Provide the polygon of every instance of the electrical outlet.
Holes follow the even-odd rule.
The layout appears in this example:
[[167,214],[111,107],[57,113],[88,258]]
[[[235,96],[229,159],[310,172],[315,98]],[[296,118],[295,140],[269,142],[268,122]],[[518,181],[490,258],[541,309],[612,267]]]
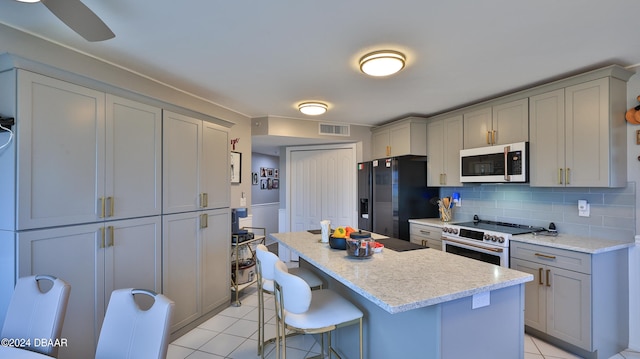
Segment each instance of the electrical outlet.
[[578,215],[582,217],[589,217],[590,215],[590,204],[585,200],[578,200]]

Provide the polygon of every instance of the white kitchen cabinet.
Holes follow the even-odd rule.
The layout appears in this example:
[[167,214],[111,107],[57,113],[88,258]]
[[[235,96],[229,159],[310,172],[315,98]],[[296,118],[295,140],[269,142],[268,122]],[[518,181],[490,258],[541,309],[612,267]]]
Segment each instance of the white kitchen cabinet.
[[530,143],[530,185],[540,187],[623,187],[627,185],[626,170],[626,124],[624,119],[626,91],[626,83],[620,79],[606,77],[530,97],[531,138]]
[[175,213],[217,208],[228,207],[230,202],[230,191],[229,146],[228,130],[221,126],[187,116],[164,110],[163,115],[163,213]]
[[470,112],[464,113],[464,149],[528,141],[529,137],[528,131],[529,127],[528,98],[518,100],[479,109]]
[[18,192],[16,203],[18,215],[17,226],[19,230],[95,222],[104,218],[119,219],[160,214],[160,191],[161,128],[160,109],[149,106],[27,71],[17,70],[17,121],[19,128],[17,132]]
[[627,250],[611,251],[595,255],[527,243],[511,241],[511,268],[532,274],[535,280],[525,284],[525,323],[527,330],[546,339],[559,340],[559,344],[568,344],[576,346],[589,353],[598,352],[598,358],[608,358],[626,347],[626,339],[628,322],[627,307],[628,294],[625,265]]
[[19,276],[42,274],[54,275],[68,282],[71,286],[71,292],[62,333],[71,345],[60,348],[59,358],[84,358],[93,357],[102,322],[111,293],[114,289],[125,288],[144,288],[160,292],[161,259],[160,236],[160,216],[142,218],[21,232],[17,234],[19,251],[18,266]]
[[442,250],[442,228],[437,226],[432,226],[424,224],[420,224],[412,222],[410,222],[410,242],[437,250]]
[[176,302],[171,327],[172,332],[179,330],[218,306],[230,302],[230,252],[229,247],[231,235],[230,230],[230,209],[219,209],[210,211],[190,212],[163,216],[163,282],[164,294]]
[[463,117],[460,115],[452,117],[433,121],[427,124],[427,156],[428,160],[427,183],[428,186],[462,186],[460,179],[460,157],[459,153],[463,146]]
[[377,159],[407,155],[411,155],[426,156],[427,152],[426,131],[426,120],[422,118],[411,117],[387,125],[381,126],[372,130],[372,155],[373,159]]

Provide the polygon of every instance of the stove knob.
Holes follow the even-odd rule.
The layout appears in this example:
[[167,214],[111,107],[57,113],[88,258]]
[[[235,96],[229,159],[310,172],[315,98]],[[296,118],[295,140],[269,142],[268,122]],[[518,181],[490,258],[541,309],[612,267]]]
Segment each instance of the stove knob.
[[458,233],[458,229],[454,228],[453,231],[453,233],[457,235]]
[[485,241],[489,241],[490,239],[490,235],[486,234],[484,234],[483,238]]
[[447,227],[443,227],[443,232],[448,233],[449,232],[449,228]]
[[498,241],[499,243],[503,243],[505,242],[505,238],[501,236],[499,238],[498,236]]
[[491,241],[496,242],[497,240],[497,236],[491,236]]

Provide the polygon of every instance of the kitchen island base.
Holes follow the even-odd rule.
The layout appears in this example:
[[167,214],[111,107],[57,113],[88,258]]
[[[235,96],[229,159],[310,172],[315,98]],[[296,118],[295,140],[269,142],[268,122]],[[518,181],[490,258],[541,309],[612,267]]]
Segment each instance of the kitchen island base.
[[[488,305],[473,309],[474,295],[425,307],[393,314],[384,310],[374,303],[334,279],[301,258],[300,265],[307,267],[322,276],[329,288],[339,293],[359,307],[364,313],[364,357],[372,359],[407,358],[434,359],[484,358],[491,359],[524,359],[524,284],[498,289],[476,296],[489,301]],[[333,344],[344,358],[358,358],[358,328],[345,327],[337,329]]]

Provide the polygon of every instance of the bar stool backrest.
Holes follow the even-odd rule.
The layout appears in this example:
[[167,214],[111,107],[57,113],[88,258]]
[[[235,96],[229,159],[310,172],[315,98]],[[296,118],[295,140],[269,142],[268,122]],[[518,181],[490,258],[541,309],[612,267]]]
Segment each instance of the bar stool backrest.
[[274,266],[275,272],[275,280],[282,289],[282,303],[285,310],[290,313],[299,314],[305,313],[309,308],[312,297],[312,293],[308,284],[301,278],[289,273],[285,263],[279,260]]

